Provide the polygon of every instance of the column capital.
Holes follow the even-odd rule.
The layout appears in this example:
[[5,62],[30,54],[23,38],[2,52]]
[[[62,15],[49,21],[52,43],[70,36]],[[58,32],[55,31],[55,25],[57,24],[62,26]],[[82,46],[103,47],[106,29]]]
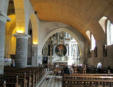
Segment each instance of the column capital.
[[3,23],[7,23],[6,22],[11,20],[1,9],[0,11],[0,21],[2,21]]
[[24,38],[28,39],[30,36],[28,34],[22,33],[17,33],[13,35],[17,38]]
[[38,44],[33,44],[32,47],[38,47]]

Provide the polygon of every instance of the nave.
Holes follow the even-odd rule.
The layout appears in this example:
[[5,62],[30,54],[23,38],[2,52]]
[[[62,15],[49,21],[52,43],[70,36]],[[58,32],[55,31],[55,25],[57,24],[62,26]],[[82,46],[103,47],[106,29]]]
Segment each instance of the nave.
[[[113,14],[113,0],[0,0],[0,87],[113,87]],[[49,69],[47,72],[47,68]]]

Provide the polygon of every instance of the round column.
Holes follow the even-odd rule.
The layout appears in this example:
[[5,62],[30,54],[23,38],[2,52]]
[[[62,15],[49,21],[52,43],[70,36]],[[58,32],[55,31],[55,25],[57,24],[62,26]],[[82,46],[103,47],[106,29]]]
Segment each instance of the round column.
[[7,14],[6,16],[8,7],[9,0],[0,0],[0,74],[3,74],[4,72],[4,59],[5,45],[5,26],[8,19]]
[[28,35],[24,34],[18,34],[18,33],[14,35],[16,38],[16,52],[15,65],[17,68],[23,68],[27,67],[27,56],[28,42]]
[[0,74],[3,74],[4,72],[3,73],[4,69],[4,53],[5,41],[4,43],[5,37],[5,22],[4,24],[1,20],[0,23]]

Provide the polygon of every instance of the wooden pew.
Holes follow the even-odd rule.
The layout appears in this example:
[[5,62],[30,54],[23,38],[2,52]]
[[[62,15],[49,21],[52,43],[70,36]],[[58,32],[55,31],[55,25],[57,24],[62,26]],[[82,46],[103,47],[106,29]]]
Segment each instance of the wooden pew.
[[12,86],[10,87],[27,87],[26,73],[22,74],[16,73],[8,73],[4,75],[4,79],[6,82],[6,86],[8,87]]
[[19,83],[18,82],[18,76],[13,75],[15,76],[11,75],[7,76],[5,74],[4,79],[6,82],[6,87],[20,87]]
[[1,82],[0,80],[0,87],[6,87],[6,81]]
[[29,67],[28,66],[27,71],[30,71],[31,75],[31,80],[32,78],[31,82],[32,80],[32,85],[35,85],[39,80],[40,82],[40,80],[44,74],[44,69],[41,67],[36,68],[38,67]]
[[61,87],[73,87],[82,85],[85,86],[95,86],[95,87],[99,85],[102,85],[103,87],[106,86],[112,87],[113,85],[113,74],[108,75],[110,74],[72,74],[70,75],[64,75],[63,78],[62,82],[63,86]]
[[[5,76],[9,79],[12,79],[7,76],[14,77],[12,76],[16,77],[18,74],[18,84],[22,85],[20,86],[23,87],[33,87],[33,82],[32,84],[33,78],[33,73],[29,71],[28,73],[27,71],[25,72],[23,70],[12,72],[11,73],[9,72],[5,72]],[[6,82],[7,82],[7,81],[6,80]]]
[[6,83],[5,85],[6,81],[4,81],[3,76],[4,75],[0,75],[0,87],[6,87]]
[[[40,80],[44,73],[44,71],[43,67],[30,67],[21,69],[11,68],[5,68],[5,75],[9,78],[7,79],[12,79],[7,76],[9,76],[13,77],[14,75],[16,79],[16,75],[18,75],[18,82],[19,85],[23,83],[25,85],[20,87],[31,87],[35,86],[38,81]],[[9,84],[7,82],[6,80],[6,84]],[[26,73],[26,75],[23,74]],[[26,77],[21,77],[24,76]],[[17,83],[17,82],[13,82],[16,83]]]

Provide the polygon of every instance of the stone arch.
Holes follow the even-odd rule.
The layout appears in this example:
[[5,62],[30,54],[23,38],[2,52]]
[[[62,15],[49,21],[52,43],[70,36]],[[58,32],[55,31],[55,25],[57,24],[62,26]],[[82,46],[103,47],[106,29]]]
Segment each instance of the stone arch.
[[80,57],[82,58],[84,54],[84,51],[82,47],[81,48],[82,45],[80,41],[77,37],[76,34],[67,28],[59,28],[57,29],[56,29],[50,32],[47,36],[43,41],[41,50],[42,50],[44,45],[49,38],[53,35],[58,32],[62,32],[63,31],[68,33],[73,37],[76,39],[79,44],[78,47],[79,45],[80,53]]
[[[27,58],[28,56],[27,63],[29,65],[33,65],[33,66],[37,65],[37,56],[34,54],[38,54],[36,53],[38,49],[37,50],[38,44],[38,33],[39,25],[39,21],[37,15],[33,12],[35,11],[31,12],[29,15],[29,19],[28,17],[29,21],[27,22],[28,26],[27,25],[28,29],[28,33],[30,36],[28,40],[28,52],[27,50],[28,53]],[[35,53],[34,51],[35,49]],[[33,54],[32,55],[32,53],[33,53]]]
[[6,23],[6,29],[7,33],[12,33],[14,29],[16,26],[16,15],[13,14],[8,16],[11,20],[11,21]]
[[38,23],[37,16],[33,13],[30,17],[30,19],[32,27],[32,39],[34,40],[32,40],[34,45],[37,45],[38,43]]

